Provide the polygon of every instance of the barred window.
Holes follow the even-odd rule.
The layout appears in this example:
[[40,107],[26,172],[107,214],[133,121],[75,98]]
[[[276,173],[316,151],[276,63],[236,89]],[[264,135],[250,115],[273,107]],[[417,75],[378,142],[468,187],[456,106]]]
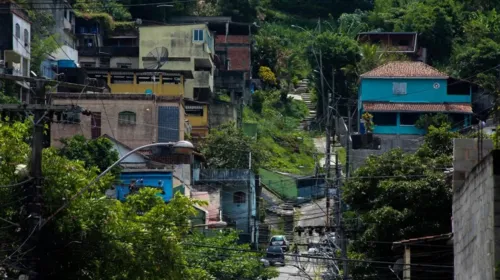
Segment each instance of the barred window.
[[136,123],[136,114],[133,112],[128,111],[124,111],[119,113],[119,124],[124,125],[135,125]]

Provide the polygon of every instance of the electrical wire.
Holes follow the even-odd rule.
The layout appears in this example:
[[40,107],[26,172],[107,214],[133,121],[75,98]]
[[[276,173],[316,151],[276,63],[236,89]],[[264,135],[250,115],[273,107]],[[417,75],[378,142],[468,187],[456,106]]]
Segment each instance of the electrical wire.
[[18,187],[28,183],[32,181],[33,181],[34,178],[30,177],[30,178],[26,180],[21,182],[8,185],[0,185],[0,188],[9,188]]

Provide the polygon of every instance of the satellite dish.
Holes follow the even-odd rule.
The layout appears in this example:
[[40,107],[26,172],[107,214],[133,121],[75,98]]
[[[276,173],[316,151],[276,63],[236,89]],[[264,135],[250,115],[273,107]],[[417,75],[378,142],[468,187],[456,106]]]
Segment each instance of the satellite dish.
[[156,70],[160,69],[167,61],[168,59],[168,52],[167,48],[163,47],[157,47],[148,53],[143,59],[143,64],[145,69]]
[[402,258],[399,258],[395,263],[393,266],[393,269],[394,273],[398,274],[402,272],[404,268],[403,269],[404,261]]

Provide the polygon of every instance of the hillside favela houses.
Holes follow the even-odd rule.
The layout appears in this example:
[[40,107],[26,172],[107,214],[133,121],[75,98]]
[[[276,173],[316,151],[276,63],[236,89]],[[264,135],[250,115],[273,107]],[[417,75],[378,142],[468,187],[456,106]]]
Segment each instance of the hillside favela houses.
[[[25,10],[15,3],[10,1],[0,1],[0,23],[3,32],[0,36],[0,60],[3,60],[3,65],[0,65],[0,73],[9,74],[17,76],[30,76],[31,46],[31,22]],[[29,102],[30,98],[30,91],[28,83],[17,81],[15,85],[19,100],[22,102]]]
[[172,24],[158,26],[145,26],[139,28],[139,67],[143,69],[155,69],[175,71],[191,71],[193,74],[193,79],[186,81],[184,85],[184,96],[186,107],[186,117],[191,122],[192,128],[191,136],[195,139],[207,137],[209,128],[208,121],[208,102],[213,92],[214,84],[213,72],[215,67],[213,62],[214,50],[214,39],[206,24]]
[[417,61],[426,62],[427,58],[427,49],[419,46],[418,36],[418,32],[363,32],[358,34],[358,41],[362,43],[374,45],[378,46],[378,53],[394,53],[405,54],[410,60]]
[[[357,122],[359,134],[352,135],[353,161],[354,168],[360,165],[369,154],[378,154],[399,147],[406,151],[413,151],[417,149],[421,142],[426,131],[415,126],[416,122],[424,115],[441,113],[449,117],[453,125],[452,129],[456,130],[470,126],[472,122],[472,109],[471,100],[473,85],[465,81],[455,79],[422,62],[400,61],[388,63],[361,75],[361,82],[359,92],[358,107],[359,117]],[[367,116],[373,117],[367,120]]]

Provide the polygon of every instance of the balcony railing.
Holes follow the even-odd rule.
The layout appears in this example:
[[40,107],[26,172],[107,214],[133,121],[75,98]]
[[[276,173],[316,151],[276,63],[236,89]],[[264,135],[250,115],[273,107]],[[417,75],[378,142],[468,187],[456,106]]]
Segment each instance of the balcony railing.
[[92,47],[80,46],[76,49],[78,49],[80,56],[117,56],[134,57],[138,57],[139,53],[139,46],[114,46],[96,47]]

